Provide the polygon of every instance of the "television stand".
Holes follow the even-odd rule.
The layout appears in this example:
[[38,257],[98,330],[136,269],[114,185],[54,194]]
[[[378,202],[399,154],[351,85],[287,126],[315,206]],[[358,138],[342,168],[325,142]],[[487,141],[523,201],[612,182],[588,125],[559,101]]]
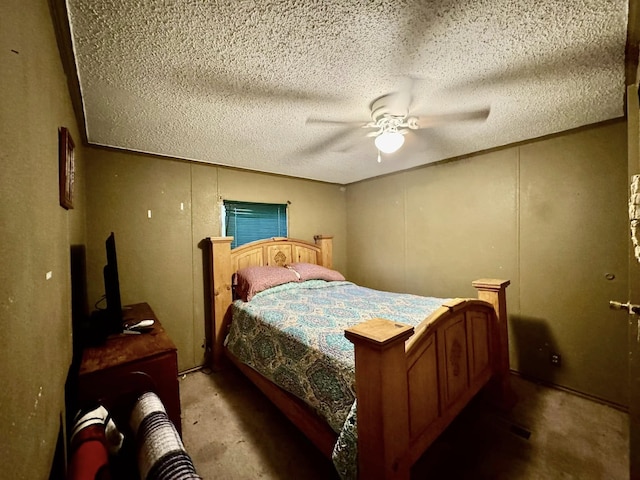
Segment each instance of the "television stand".
[[177,364],[177,348],[167,334],[148,303],[139,303],[125,307],[123,314],[125,323],[135,323],[144,319],[154,319],[153,329],[140,334],[124,334],[112,335],[101,345],[84,348],[79,369],[78,386],[78,404],[82,406],[98,401],[109,410],[121,430],[128,429],[129,415],[137,397],[145,391],[150,390],[154,391],[162,401],[169,417],[181,436],[181,416]]

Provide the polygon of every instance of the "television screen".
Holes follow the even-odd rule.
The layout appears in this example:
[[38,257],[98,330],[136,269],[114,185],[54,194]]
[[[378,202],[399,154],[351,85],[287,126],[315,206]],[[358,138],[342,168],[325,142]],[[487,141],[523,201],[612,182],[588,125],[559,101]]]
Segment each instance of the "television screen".
[[106,304],[107,319],[110,326],[110,330],[114,332],[121,332],[123,319],[122,308],[120,293],[118,271],[116,249],[115,236],[112,231],[106,241],[106,245],[107,263],[104,268],[104,277]]

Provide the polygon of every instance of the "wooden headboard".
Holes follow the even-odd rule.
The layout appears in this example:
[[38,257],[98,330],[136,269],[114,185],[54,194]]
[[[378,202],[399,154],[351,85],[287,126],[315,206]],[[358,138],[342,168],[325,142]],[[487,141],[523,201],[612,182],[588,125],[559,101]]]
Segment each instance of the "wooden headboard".
[[301,240],[282,237],[271,238],[249,243],[231,250],[231,243],[234,237],[208,237],[211,247],[211,342],[212,362],[213,368],[219,368],[223,358],[223,345],[228,326],[231,320],[232,288],[232,276],[239,269],[251,266],[283,266],[290,263],[301,262],[318,264],[332,269],[332,236],[316,235],[314,244]]

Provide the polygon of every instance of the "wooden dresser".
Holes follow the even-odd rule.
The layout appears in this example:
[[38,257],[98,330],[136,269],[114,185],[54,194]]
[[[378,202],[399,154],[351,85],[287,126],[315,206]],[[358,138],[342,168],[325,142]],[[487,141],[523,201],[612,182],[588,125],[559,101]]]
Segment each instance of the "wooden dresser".
[[131,407],[139,394],[149,389],[154,391],[161,399],[171,420],[181,435],[180,403],[177,364],[177,349],[148,304],[140,303],[125,307],[124,314],[125,323],[132,323],[145,319],[151,319],[155,321],[153,330],[136,335],[130,334],[115,335],[108,338],[104,344],[84,349],[79,370],[78,385],[78,400],[80,405],[92,402],[99,402],[109,409],[116,420],[120,420],[119,428],[129,428],[123,422],[127,423]]

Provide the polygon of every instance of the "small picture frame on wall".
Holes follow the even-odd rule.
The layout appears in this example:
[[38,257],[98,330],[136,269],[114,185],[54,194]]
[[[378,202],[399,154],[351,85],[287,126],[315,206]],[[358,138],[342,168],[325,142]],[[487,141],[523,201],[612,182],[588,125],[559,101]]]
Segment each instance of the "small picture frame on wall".
[[66,209],[73,209],[74,174],[74,151],[75,145],[67,128],[61,126],[59,129],[59,178],[60,200],[60,205]]

